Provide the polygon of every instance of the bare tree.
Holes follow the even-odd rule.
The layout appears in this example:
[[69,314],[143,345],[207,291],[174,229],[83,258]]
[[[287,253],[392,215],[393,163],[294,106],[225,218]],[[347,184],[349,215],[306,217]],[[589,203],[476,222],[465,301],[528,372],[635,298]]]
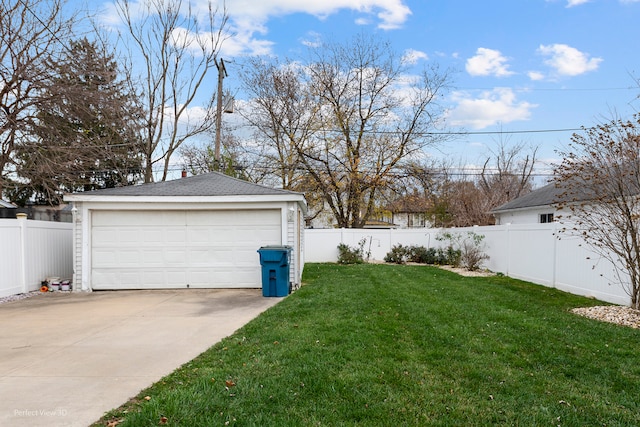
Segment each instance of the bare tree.
[[[208,131],[215,123],[214,96],[201,106],[196,104],[203,93],[205,80],[217,66],[216,61],[222,43],[226,36],[225,31],[228,18],[226,10],[220,11],[209,1],[206,11],[193,9],[190,1],[174,0],[149,0],[142,2],[130,0],[115,0],[116,7],[125,26],[125,34],[122,38],[128,58],[129,76],[132,86],[140,88],[140,96],[143,101],[145,112],[144,119],[145,125],[143,133],[145,163],[144,182],[153,182],[153,167],[158,163],[163,164],[161,180],[166,180],[169,169],[171,157],[181,144],[191,138]],[[196,106],[201,107],[202,116],[196,118],[190,117],[191,109]]]
[[457,179],[459,180],[449,181],[445,186],[445,194],[442,201],[448,215],[448,221],[447,226],[462,227],[476,225],[489,225],[493,223],[493,217],[489,213],[491,206],[483,191],[478,185],[474,179]]
[[[312,51],[311,61],[305,66],[293,62],[264,69],[268,77],[253,81],[261,88],[254,92],[267,134],[272,141],[282,141],[280,146],[295,148],[287,157],[303,168],[312,185],[312,190],[331,211],[338,227],[362,228],[374,211],[379,192],[387,187],[397,168],[414,153],[436,142],[436,137],[431,133],[436,127],[442,112],[438,102],[448,84],[449,74],[434,67],[424,70],[420,76],[407,76],[407,70],[389,44],[362,34],[347,42],[326,44]],[[281,80],[283,90],[273,91],[268,88]]]
[[67,18],[62,14],[63,0],[0,0],[0,77],[0,195],[14,176],[15,180],[14,150],[21,142],[30,140],[30,135],[33,130],[37,106],[44,101],[43,90],[51,84],[52,71],[46,64],[66,49],[64,45],[71,34],[74,22],[73,18]]
[[532,147],[526,152],[526,144],[522,142],[509,146],[508,140],[499,139],[495,148],[491,150],[484,163],[479,178],[479,185],[488,201],[488,206],[490,210],[531,191],[533,186],[532,176],[537,159],[537,153],[538,147]]
[[194,143],[192,144],[186,143],[181,146],[179,150],[180,155],[184,163],[184,170],[194,175],[216,171],[224,172],[227,175],[242,179],[249,180],[252,178],[246,173],[243,161],[245,159],[241,142],[238,137],[227,129],[223,129],[221,133],[221,145],[222,151],[220,161],[216,161],[215,144],[212,140],[208,144]]
[[564,157],[562,163],[555,168],[555,183],[562,191],[558,198],[558,208],[567,210],[569,214],[557,218],[563,225],[563,232],[580,236],[589,244],[593,251],[611,263],[615,269],[615,281],[624,288],[630,297],[632,308],[640,309],[640,116],[635,116],[633,120],[614,119],[607,123],[584,129],[581,134],[574,134],[568,148],[558,153]]
[[318,130],[319,120],[318,113],[319,107],[318,100],[305,84],[308,83],[306,71],[301,65],[295,62],[280,63],[278,60],[270,61],[266,58],[257,57],[248,60],[241,72],[241,76],[245,90],[249,93],[252,99],[238,109],[241,116],[253,127],[255,140],[270,149],[260,152],[260,158],[254,159],[271,173],[278,182],[274,183],[285,189],[300,190],[299,183],[306,181],[298,146],[306,145],[315,135]]

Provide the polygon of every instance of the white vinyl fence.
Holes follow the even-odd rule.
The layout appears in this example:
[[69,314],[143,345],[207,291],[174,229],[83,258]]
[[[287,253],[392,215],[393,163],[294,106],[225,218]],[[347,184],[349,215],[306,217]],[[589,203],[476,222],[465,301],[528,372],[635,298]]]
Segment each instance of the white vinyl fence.
[[40,287],[40,283],[48,277],[59,277],[63,279],[72,279],[72,224],[42,221],[19,219],[0,219],[0,297],[36,290]]
[[[580,238],[564,236],[557,238],[557,223],[545,224],[526,224],[446,229],[451,232],[464,234],[470,231],[484,235],[485,252],[491,257],[483,265],[488,269],[512,277],[613,303],[627,305],[630,299],[624,289],[616,283],[612,265],[589,251]],[[38,289],[40,282],[48,277],[58,277],[69,280],[72,276],[72,224],[20,219],[0,219],[0,297],[26,292]],[[445,246],[447,242],[442,242],[436,239],[444,229],[306,229],[305,234],[305,262],[336,262],[338,257],[337,247],[340,242],[356,248],[363,240],[365,252],[369,252],[371,260],[382,261],[393,245],[418,245],[428,248]]]
[[491,258],[482,266],[492,271],[499,272],[511,277],[617,304],[629,305],[630,298],[623,287],[617,283],[612,265],[607,261],[597,257],[580,238],[567,236],[556,237],[558,224],[524,224],[445,229],[305,229],[305,249],[307,262],[336,262],[338,257],[337,247],[341,242],[355,248],[363,240],[365,252],[370,252],[370,260],[381,261],[393,246],[398,244],[423,246],[427,248],[447,246],[447,242],[437,241],[438,235],[444,231],[464,234],[471,231],[484,236],[485,251]]

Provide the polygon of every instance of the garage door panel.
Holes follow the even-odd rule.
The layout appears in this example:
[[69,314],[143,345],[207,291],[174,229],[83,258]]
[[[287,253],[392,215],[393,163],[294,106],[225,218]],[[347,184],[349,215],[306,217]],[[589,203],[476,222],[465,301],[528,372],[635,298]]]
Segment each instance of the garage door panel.
[[148,243],[163,243],[165,239],[163,229],[160,227],[156,227],[152,228],[151,227],[144,229],[141,233],[141,238],[138,242],[142,241]]
[[124,211],[117,211],[117,215],[113,215],[115,211],[94,211],[92,218],[92,224],[99,227],[110,226],[114,226],[119,227],[123,225],[132,227],[145,226],[172,226],[170,225],[182,226],[186,225],[186,213],[183,211],[162,211],[152,212],[152,215],[149,215],[149,211]]
[[168,266],[184,266],[187,258],[184,247],[179,249],[175,250],[168,249],[165,254],[164,259]]
[[124,267],[130,266],[135,266],[140,265],[144,263],[144,254],[141,250],[136,248],[137,249],[121,249],[118,253],[118,264]]
[[211,252],[206,248],[201,249],[189,248],[187,258],[189,267],[198,267],[210,265],[211,261]]
[[162,267],[164,264],[164,258],[162,249],[145,249],[140,251],[140,260],[139,264],[148,267]]
[[112,265],[118,262],[119,258],[119,254],[111,250],[103,250],[103,251],[94,248],[93,255],[93,266],[98,268],[107,266]]
[[255,228],[257,229],[248,229],[238,230],[234,235],[236,241],[241,242],[250,242],[258,240],[268,240],[270,241],[278,239],[279,241],[280,233],[280,228],[261,229]]
[[261,271],[257,249],[261,246],[280,243],[281,235],[280,224],[281,210],[218,211],[118,212],[114,211],[94,212],[92,219],[92,288],[97,289],[138,289],[195,287],[210,288],[253,288],[261,286]]
[[214,234],[206,227],[189,227],[187,230],[187,239],[191,245],[199,245],[201,244],[206,245],[210,243]]

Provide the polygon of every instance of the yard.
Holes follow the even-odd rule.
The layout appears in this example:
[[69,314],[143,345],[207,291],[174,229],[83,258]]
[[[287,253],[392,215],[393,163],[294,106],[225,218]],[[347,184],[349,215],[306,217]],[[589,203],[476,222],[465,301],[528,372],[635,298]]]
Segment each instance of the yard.
[[140,426],[174,425],[189,426],[235,425],[253,426],[372,425],[465,425],[640,426],[640,330],[588,319],[568,312],[573,308],[603,304],[599,302],[505,277],[465,277],[429,266],[307,264],[302,288],[228,338],[103,418],[97,425]]

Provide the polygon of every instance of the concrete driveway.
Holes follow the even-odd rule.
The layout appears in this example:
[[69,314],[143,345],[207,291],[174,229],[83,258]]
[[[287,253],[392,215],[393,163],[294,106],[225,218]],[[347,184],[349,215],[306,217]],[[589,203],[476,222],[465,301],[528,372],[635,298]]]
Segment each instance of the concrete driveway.
[[263,298],[260,290],[161,290],[157,291],[124,291],[81,293],[48,293],[23,300],[0,305],[0,426],[86,426],[96,421],[107,411],[120,405],[242,326],[282,298]]

